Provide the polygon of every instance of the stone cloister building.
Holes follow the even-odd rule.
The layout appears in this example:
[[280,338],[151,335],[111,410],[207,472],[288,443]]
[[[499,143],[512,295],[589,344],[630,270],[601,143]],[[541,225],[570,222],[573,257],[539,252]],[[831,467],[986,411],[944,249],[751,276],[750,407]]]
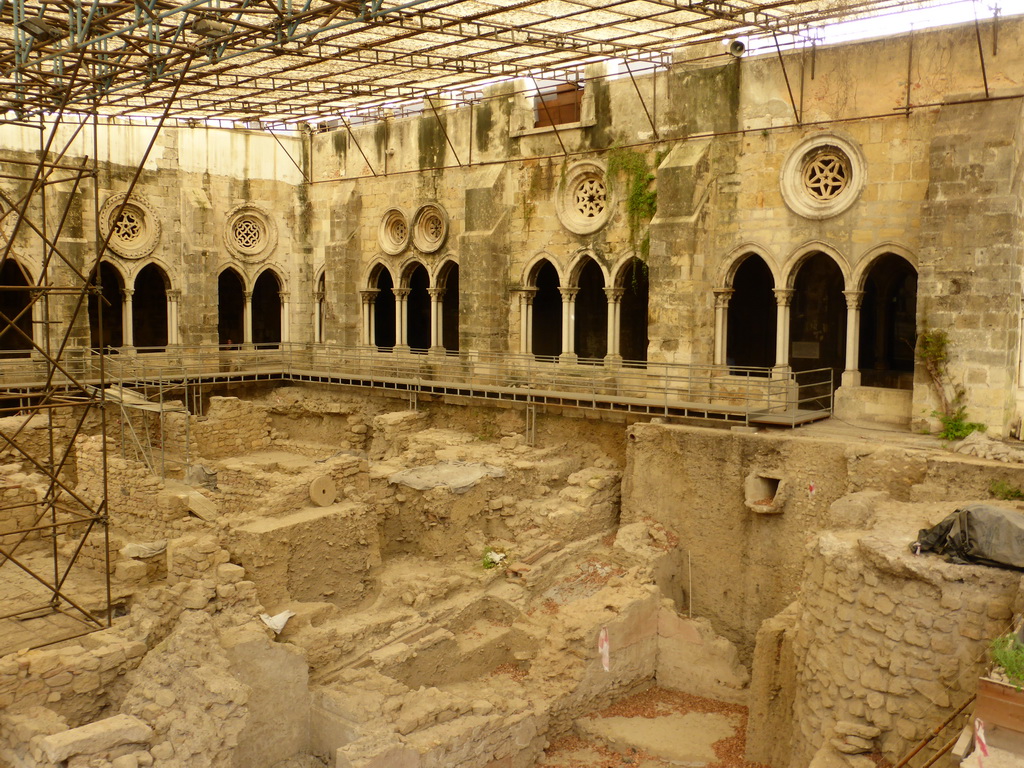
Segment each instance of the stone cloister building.
[[[909,36],[737,59],[715,48],[632,79],[591,66],[575,91],[575,111],[564,122],[538,127],[543,106],[522,82],[490,86],[474,104],[348,126],[321,123],[294,137],[201,127],[166,130],[117,222],[130,156],[147,130],[137,125],[104,125],[99,222],[113,234],[99,274],[107,307],[101,335],[95,296],[80,343],[124,350],[199,344],[327,343],[392,350],[500,351],[551,359],[553,365],[653,360],[794,370],[828,368],[834,373],[837,412],[899,423],[925,424],[934,406],[930,382],[915,366],[915,337],[925,328],[949,328],[953,377],[967,387],[970,416],[1005,434],[1017,420],[1020,346],[1018,131],[1019,122],[1017,20],[1002,20],[999,48],[985,51],[983,80],[974,28],[939,29]],[[39,256],[16,244],[2,279],[8,287],[35,281]],[[7,151],[32,152],[32,132],[3,127]],[[77,236],[89,241],[92,199],[76,200]],[[629,202],[636,179],[656,200],[646,212]],[[13,315],[25,295],[5,295]]]

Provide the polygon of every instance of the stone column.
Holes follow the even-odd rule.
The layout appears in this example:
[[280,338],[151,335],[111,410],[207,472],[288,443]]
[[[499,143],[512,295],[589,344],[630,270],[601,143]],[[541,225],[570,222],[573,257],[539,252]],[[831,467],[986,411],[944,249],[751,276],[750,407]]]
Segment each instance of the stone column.
[[167,321],[168,325],[168,336],[167,340],[168,346],[180,344],[179,321],[179,309],[181,293],[180,289],[167,290],[168,308],[168,317]]
[[728,317],[728,309],[734,290],[730,289],[714,290],[715,310],[714,365],[725,365],[727,361]]
[[313,343],[323,343],[323,310],[324,292],[313,292]]
[[281,291],[279,295],[281,303],[281,342],[286,343],[290,342],[290,292]]
[[789,356],[790,316],[790,308],[795,290],[789,288],[773,289],[777,304],[777,328],[776,351],[776,368],[788,369],[790,364]]
[[843,292],[846,298],[847,308],[847,322],[845,368],[841,380],[842,386],[859,386],[861,382],[861,374],[859,370],[860,311],[865,291],[847,290]]
[[251,348],[252,342],[252,301],[253,291],[244,291],[244,295],[243,328],[243,345]]
[[580,288],[559,288],[562,299],[562,351],[560,358],[569,362],[576,360],[575,343],[575,300]]
[[445,288],[429,288],[428,293],[430,297],[431,336],[430,351],[444,352],[443,339],[443,301],[445,293]]
[[607,299],[607,338],[606,361],[612,363],[621,362],[620,344],[621,340],[621,302],[624,292],[624,288],[610,287],[604,288]]
[[534,287],[520,289],[520,352],[523,354],[532,354],[533,303],[538,288]]
[[363,345],[369,347],[374,346],[374,320],[375,300],[380,290],[374,289],[360,291],[362,303],[362,327],[361,340]]
[[411,290],[407,288],[392,289],[396,299],[395,311],[396,313],[396,332],[395,349],[401,348],[404,351],[409,351],[407,340],[407,301]]
[[123,291],[124,302],[123,309],[123,346],[127,348],[134,348],[133,325],[133,300],[134,288],[125,288]]

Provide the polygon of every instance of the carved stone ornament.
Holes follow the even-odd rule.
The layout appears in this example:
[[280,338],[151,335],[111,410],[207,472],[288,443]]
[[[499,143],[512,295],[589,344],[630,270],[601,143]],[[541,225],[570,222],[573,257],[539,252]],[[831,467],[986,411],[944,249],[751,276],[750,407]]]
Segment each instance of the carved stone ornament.
[[570,231],[579,235],[589,235],[604,227],[610,219],[613,209],[613,205],[604,167],[594,161],[580,161],[570,167],[556,197],[556,213],[563,226]]
[[225,245],[230,253],[242,261],[253,263],[263,261],[272,254],[277,242],[277,228],[271,215],[263,208],[250,204],[242,204],[232,209],[227,216],[224,232]]
[[447,237],[449,221],[446,212],[437,204],[427,204],[420,207],[415,216],[413,227],[413,243],[418,250],[425,253],[434,253],[442,247]]
[[154,251],[159,241],[161,230],[159,219],[151,206],[141,197],[134,195],[120,206],[127,196],[123,193],[117,193],[109,197],[101,208],[99,218],[101,233],[105,239],[109,235],[108,247],[119,256],[129,259],[139,259],[147,256]]
[[390,255],[397,255],[408,247],[411,235],[408,217],[400,208],[391,208],[384,213],[378,229],[378,242],[382,251]]
[[804,140],[793,149],[784,164],[780,176],[781,191],[786,205],[795,213],[809,219],[824,219],[838,215],[851,207],[859,196],[866,182],[866,162],[858,145],[852,140],[835,133],[828,133],[814,136]]

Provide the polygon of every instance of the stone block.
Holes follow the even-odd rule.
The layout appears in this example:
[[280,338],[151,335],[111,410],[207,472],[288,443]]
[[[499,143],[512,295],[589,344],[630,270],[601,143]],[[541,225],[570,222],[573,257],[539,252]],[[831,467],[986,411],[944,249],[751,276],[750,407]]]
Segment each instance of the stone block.
[[40,746],[47,759],[55,763],[66,760],[75,755],[91,754],[112,749],[125,744],[148,744],[153,734],[152,729],[142,721],[132,716],[122,714],[59,733],[47,736],[40,740]]

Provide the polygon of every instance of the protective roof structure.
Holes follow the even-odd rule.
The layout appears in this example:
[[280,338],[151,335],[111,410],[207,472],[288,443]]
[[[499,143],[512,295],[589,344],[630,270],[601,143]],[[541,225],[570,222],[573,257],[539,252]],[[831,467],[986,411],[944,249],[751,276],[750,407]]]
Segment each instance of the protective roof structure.
[[587,62],[618,58],[632,69],[665,62],[681,47],[744,35],[801,35],[828,21],[888,13],[896,9],[929,5],[929,0],[531,0],[58,0],[0,0],[0,119],[19,120],[43,113],[63,111],[114,116],[166,114],[172,117],[282,123],[317,120],[358,108],[417,99],[472,98],[472,88],[506,79],[540,74],[550,79],[576,80]]

